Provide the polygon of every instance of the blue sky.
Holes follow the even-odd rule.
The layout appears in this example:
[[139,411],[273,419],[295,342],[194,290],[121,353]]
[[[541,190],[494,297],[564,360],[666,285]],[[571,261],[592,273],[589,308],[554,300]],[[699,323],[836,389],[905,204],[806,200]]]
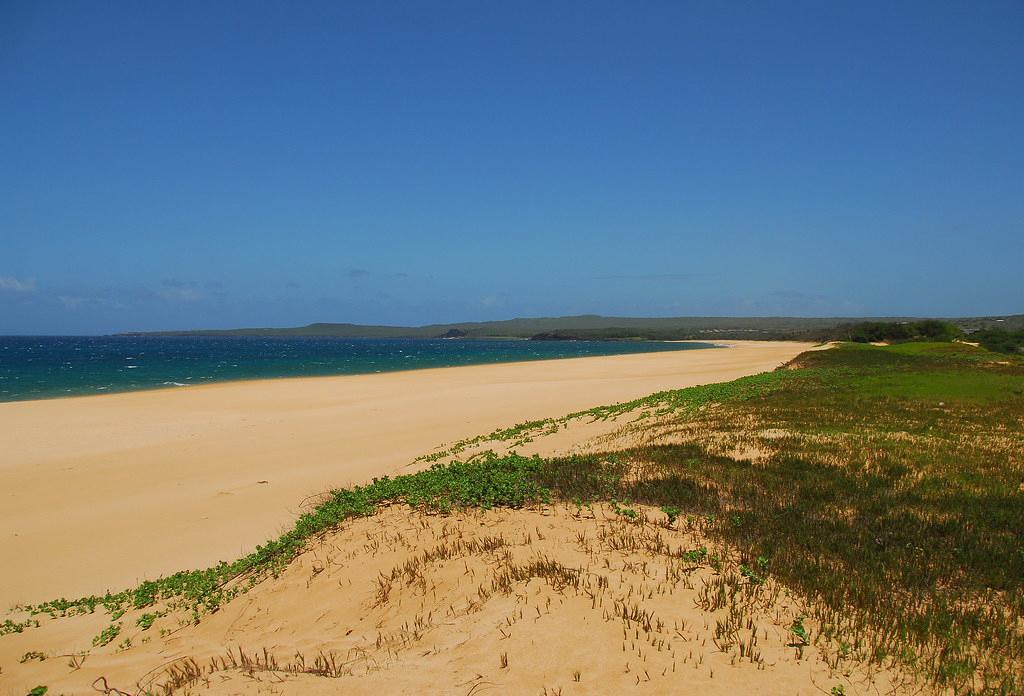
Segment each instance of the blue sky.
[[962,315],[1024,312],[1024,6],[1021,2],[821,3],[548,2],[382,3],[0,2],[0,333],[99,333],[137,329],[285,325],[324,321],[403,324],[583,313],[634,315]]

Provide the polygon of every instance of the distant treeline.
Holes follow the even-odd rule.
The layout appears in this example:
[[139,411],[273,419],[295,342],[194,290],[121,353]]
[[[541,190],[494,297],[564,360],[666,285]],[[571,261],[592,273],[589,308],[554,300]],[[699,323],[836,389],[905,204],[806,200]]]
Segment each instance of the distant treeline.
[[696,330],[681,328],[643,329],[623,327],[611,327],[598,329],[556,330],[536,334],[530,339],[544,341],[567,340],[733,340],[738,339],[824,341],[849,341],[862,343],[881,342],[925,341],[950,341],[962,337],[964,333],[956,324],[942,320],[927,319],[910,321],[867,321],[846,323],[827,328],[743,329]]
[[701,340],[705,341],[754,339],[763,340],[796,340],[822,342],[831,341],[848,341],[862,343],[884,342],[931,341],[946,342],[961,339],[979,343],[988,350],[1006,353],[1024,353],[1024,329],[1009,331],[1001,329],[987,328],[967,333],[957,323],[934,319],[911,321],[869,321],[845,323],[832,328],[787,328],[711,329],[610,327],[606,328],[546,331],[531,336],[529,340],[544,341],[588,340]]
[[557,330],[539,333],[531,336],[529,340],[542,341],[572,340],[621,341],[640,340],[655,341],[688,340],[706,341],[723,340],[803,340],[809,332],[805,330],[752,329],[741,329],[731,328],[698,330],[681,328],[677,329],[648,329],[609,327],[600,329]]
[[981,346],[991,351],[1014,354],[1024,354],[1024,330],[1010,331],[998,329],[986,329],[970,334],[970,340],[979,342]]
[[978,343],[986,349],[994,352],[1024,354],[1024,329],[1010,330],[994,328],[987,328],[967,333],[954,323],[937,320],[923,320],[912,322],[864,322],[842,325],[826,335],[823,340],[839,340],[863,343],[881,342],[928,341],[942,341],[965,340]]
[[864,322],[841,325],[827,335],[828,340],[842,340],[862,343],[881,342],[894,342],[918,340],[937,341],[950,341],[963,336],[963,331],[953,323],[939,320],[929,319],[911,322]]
[[156,335],[187,335],[367,338],[476,339],[505,338],[543,340],[699,340],[704,341],[745,339],[818,341],[839,340],[861,341],[950,340],[964,333],[977,337],[984,331],[1024,332],[1024,314],[948,319],[928,319],[917,317],[848,318],[826,317],[611,317],[596,315],[557,317],[523,318],[497,321],[436,324],[412,327],[403,326],[361,325],[346,323],[317,323],[299,327],[157,332]]

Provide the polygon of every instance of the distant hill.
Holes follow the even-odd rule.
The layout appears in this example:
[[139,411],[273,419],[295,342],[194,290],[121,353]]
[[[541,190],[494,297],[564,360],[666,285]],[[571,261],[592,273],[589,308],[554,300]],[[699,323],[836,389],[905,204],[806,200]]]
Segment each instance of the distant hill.
[[[780,340],[788,339],[825,340],[834,336],[836,328],[860,322],[913,322],[925,319],[921,317],[838,317],[816,318],[792,317],[680,317],[660,318],[608,317],[597,315],[539,318],[519,318],[499,321],[434,324],[416,327],[353,324],[349,323],[316,323],[301,327],[281,328],[246,328],[222,330],[195,330],[129,333],[125,335],[152,335],[173,336],[194,335],[231,336],[307,336],[361,338],[534,338],[550,340],[618,340],[745,339]],[[1024,330],[1024,314],[1003,316],[944,318],[969,333],[984,329]]]

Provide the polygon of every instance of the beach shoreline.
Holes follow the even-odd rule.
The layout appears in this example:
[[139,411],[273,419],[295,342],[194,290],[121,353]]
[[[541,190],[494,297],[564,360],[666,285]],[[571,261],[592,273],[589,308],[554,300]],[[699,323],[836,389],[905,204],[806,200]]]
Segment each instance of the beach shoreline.
[[9,569],[0,580],[0,602],[6,605],[119,590],[140,580],[236,558],[292,524],[305,497],[336,487],[364,483],[375,477],[410,471],[409,462],[441,445],[518,423],[641,397],[662,390],[730,380],[777,367],[813,345],[794,342],[728,341],[731,350],[676,351],[438,368],[330,377],[301,377],[211,383],[194,387],[0,403],[0,429],[7,444],[0,456],[0,530],[0,565]]
[[[527,353],[511,357],[506,354],[467,356],[456,351],[446,359],[428,352],[417,355],[415,347],[454,339],[367,339],[343,338],[338,340],[342,346],[364,341],[371,345],[391,344],[392,355],[385,350],[380,356],[385,366],[377,369],[375,360],[352,366],[352,355],[305,353],[293,354],[290,362],[260,374],[223,368],[229,360],[259,364],[276,363],[274,352],[205,356],[206,362],[193,363],[191,355],[184,354],[152,362],[139,357],[152,352],[163,353],[164,347],[157,345],[119,346],[123,354],[108,355],[107,365],[98,368],[89,362],[75,363],[81,356],[78,351],[83,350],[86,356],[96,348],[92,346],[75,347],[73,351],[42,356],[17,355],[5,370],[0,369],[0,403],[91,397],[147,391],[158,391],[230,383],[264,382],[269,380],[319,378],[378,374],[459,367],[526,363],[530,362],[598,357],[687,349],[722,348],[721,344],[700,340],[580,341],[600,350]],[[554,346],[577,343],[573,340],[532,343],[527,339],[489,337],[485,338],[459,339],[468,343],[528,343],[550,349]],[[45,364],[62,363],[69,370],[59,374],[26,374],[17,370],[33,363]],[[37,337],[42,340],[59,339],[90,341],[130,337],[118,335],[111,337]],[[126,379],[123,373],[143,366],[148,374],[140,381]],[[91,373],[85,381],[65,381],[70,372]],[[191,369],[183,371],[169,367],[169,363],[182,366],[175,358],[185,358]],[[20,380],[36,384],[27,391],[11,390]],[[603,352],[604,346],[630,346],[630,350]],[[256,337],[227,337],[227,341],[250,341]],[[113,372],[101,372],[109,364],[111,356],[116,364]],[[400,347],[394,355],[394,347],[402,345],[413,350],[408,353]],[[270,338],[288,345],[291,341],[278,337]],[[36,337],[9,337],[23,342]],[[691,344],[684,348],[665,344]],[[309,367],[309,361],[316,363],[318,367]],[[644,349],[635,349],[636,344],[642,344]],[[239,364],[231,364],[229,368],[239,368]],[[413,357],[415,362],[404,362]]]

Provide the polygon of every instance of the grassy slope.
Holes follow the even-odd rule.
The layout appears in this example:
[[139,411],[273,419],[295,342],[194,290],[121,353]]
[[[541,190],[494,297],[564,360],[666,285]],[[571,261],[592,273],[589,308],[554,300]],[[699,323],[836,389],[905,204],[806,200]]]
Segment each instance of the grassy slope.
[[[741,548],[749,562],[767,557],[771,573],[804,596],[815,600],[826,633],[866,659],[882,662],[895,659],[918,669],[936,683],[964,691],[1016,693],[1024,686],[1024,636],[1020,623],[1024,613],[1024,493],[1024,369],[1020,362],[1002,366],[1000,357],[956,345],[909,344],[887,348],[854,346],[802,356],[799,369],[778,380],[778,388],[749,400],[702,411],[661,426],[680,443],[624,453],[640,478],[616,494],[649,503],[673,505],[692,513],[713,516],[706,530]],[[755,463],[734,454],[760,451]]]
[[[372,514],[378,506],[396,501],[443,511],[458,506],[520,506],[554,498],[579,501],[616,500],[626,516],[632,503],[654,504],[739,551],[750,583],[769,573],[812,603],[820,630],[812,639],[832,646],[836,653],[885,664],[893,662],[916,671],[934,685],[966,693],[1018,693],[1024,686],[1024,541],[1024,493],[1024,362],[961,345],[914,343],[884,348],[851,345],[802,355],[792,368],[728,383],[659,394],[621,406],[592,411],[596,418],[639,409],[661,416],[636,421],[634,427],[648,428],[662,444],[599,456],[552,459],[489,456],[337,492],[313,513],[301,516],[293,530],[241,560],[202,571],[185,572],[114,595],[48,603],[31,609],[56,614],[106,609],[115,627],[122,611],[170,602],[192,606],[196,619],[288,564],[310,539],[350,517]],[[524,438],[558,424],[543,421],[494,433],[492,439]]]

